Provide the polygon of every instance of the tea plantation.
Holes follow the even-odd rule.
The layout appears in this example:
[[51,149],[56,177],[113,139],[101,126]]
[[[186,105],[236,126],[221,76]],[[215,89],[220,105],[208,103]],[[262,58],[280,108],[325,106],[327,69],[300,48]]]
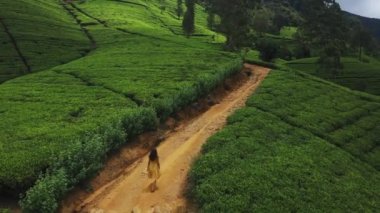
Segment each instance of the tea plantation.
[[[156,129],[159,124],[175,112],[206,95],[226,78],[242,68],[241,54],[249,61],[283,70],[273,70],[256,93],[247,102],[247,106],[228,118],[228,125],[208,141],[190,173],[190,195],[198,205],[201,212],[317,212],[377,212],[380,208],[380,136],[380,87],[379,60],[368,58],[363,63],[354,58],[343,58],[344,68],[340,74],[332,75],[318,71],[316,58],[288,61],[277,59],[276,64],[259,61],[259,53],[254,50],[242,53],[225,52],[222,47],[227,38],[207,28],[207,11],[201,6],[196,4],[195,33],[187,38],[182,31],[182,18],[177,17],[177,0],[165,0],[165,8],[161,0],[17,0],[0,2],[0,194],[18,198],[23,212],[56,212],[60,201],[74,186],[97,173],[108,154],[140,133]],[[298,27],[283,27],[279,35],[266,34],[269,40],[279,42],[292,51],[295,47],[294,37]],[[317,77],[333,81],[329,82]]]
[[338,74],[334,74],[319,69],[319,65],[317,63],[317,58],[311,58],[295,60],[291,61],[287,63],[288,66],[320,77],[334,82],[341,85],[348,87],[352,89],[366,92],[372,94],[376,95],[380,95],[380,62],[373,58],[368,57],[364,57],[365,62],[359,61],[357,58],[347,57],[342,59],[343,68]]
[[379,139],[380,125],[380,101],[379,97],[356,92],[299,72],[274,70],[270,74],[256,93],[247,102],[247,106],[236,113],[228,119],[228,125],[209,140],[203,148],[202,155],[195,163],[190,175],[191,182],[190,193],[202,212],[328,212],[332,211],[375,212],[379,209],[380,189],[380,143]]
[[[32,72],[50,68],[70,61],[80,57],[90,50],[90,43],[79,27],[70,16],[57,1],[49,0],[28,1],[26,0],[19,0],[15,1],[0,1],[0,19],[2,23],[0,26],[0,43],[1,47],[0,56],[0,83],[9,79]],[[19,55],[14,47],[16,45],[21,53]],[[24,63],[21,57],[25,60]]]
[[7,57],[1,58],[0,65],[5,80],[21,75],[26,75],[0,84],[0,193],[17,195],[30,187],[39,179],[33,188],[29,190],[22,203],[24,210],[32,212],[50,212],[58,207],[57,201],[74,185],[98,170],[107,152],[128,141],[132,136],[155,128],[158,122],[187,104],[206,94],[226,77],[242,67],[241,59],[235,54],[222,51],[223,38],[206,28],[206,15],[202,8],[197,9],[197,36],[186,38],[181,31],[181,20],[176,19],[174,9],[175,1],[168,1],[168,8],[164,11],[160,10],[158,1],[112,1],[94,0],[73,4],[50,0],[37,1],[11,1],[1,2],[1,18],[7,26],[32,71],[46,69],[36,73],[25,72],[22,62],[8,33],[1,29],[1,44],[6,50]]

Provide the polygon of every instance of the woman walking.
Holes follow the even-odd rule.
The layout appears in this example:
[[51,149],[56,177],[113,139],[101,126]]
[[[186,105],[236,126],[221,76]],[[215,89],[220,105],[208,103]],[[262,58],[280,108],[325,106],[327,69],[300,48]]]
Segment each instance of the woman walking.
[[150,191],[153,192],[157,189],[157,180],[160,176],[160,166],[158,154],[156,148],[155,148],[150,152],[149,156],[149,160],[147,169],[148,171],[148,176],[149,178],[153,178],[154,180],[149,186]]

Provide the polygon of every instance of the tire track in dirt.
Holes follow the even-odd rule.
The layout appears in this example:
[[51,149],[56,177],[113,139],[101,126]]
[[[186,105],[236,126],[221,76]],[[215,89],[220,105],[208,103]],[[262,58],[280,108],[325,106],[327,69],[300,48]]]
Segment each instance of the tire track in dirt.
[[225,125],[227,117],[232,114],[235,110],[244,106],[247,99],[257,88],[267,75],[269,73],[269,69],[252,65],[245,64],[245,66],[252,74],[249,80],[236,89],[232,91],[217,104],[211,107],[204,113],[182,126],[180,126],[174,131],[168,134],[165,140],[161,142],[157,149],[159,154],[161,166],[161,176],[157,182],[158,190],[153,193],[148,191],[148,187],[151,182],[147,177],[146,167],[147,165],[147,155],[140,159],[126,169],[123,175],[111,181],[88,196],[76,209],[81,212],[113,213],[134,212],[180,212],[187,209],[187,203],[184,192],[187,182],[187,175],[194,159],[199,153],[203,144],[214,134]]

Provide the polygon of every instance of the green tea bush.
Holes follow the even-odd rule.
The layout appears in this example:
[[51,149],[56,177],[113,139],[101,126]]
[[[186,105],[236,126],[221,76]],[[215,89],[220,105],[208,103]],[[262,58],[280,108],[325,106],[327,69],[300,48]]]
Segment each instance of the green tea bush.
[[[23,193],[22,208],[28,212],[47,212],[56,210],[60,198],[76,184],[96,174],[108,152],[116,149],[138,134],[155,129],[159,122],[190,103],[207,94],[227,77],[241,69],[242,63],[237,54],[222,51],[223,36],[207,29],[207,13],[197,4],[197,24],[195,33],[199,35],[188,39],[182,36],[181,21],[174,16],[176,4],[175,0],[167,1],[167,8],[162,14],[156,1],[85,1],[66,5],[75,17],[75,21],[57,1],[47,0],[29,4],[22,2],[2,2],[0,9],[7,8],[5,20],[12,24],[12,30],[20,41],[20,47],[31,61],[32,66],[39,69],[54,68],[11,80],[0,85],[0,168],[0,192],[15,195]],[[2,53],[12,56],[11,46],[8,41],[0,47],[7,50],[0,54],[0,70],[3,64],[1,60]],[[89,42],[85,34],[90,35],[97,48],[89,53]],[[27,22],[20,23],[21,17],[34,16]],[[56,28],[63,27],[66,31],[58,36]],[[14,11],[20,4],[25,14]],[[56,60],[57,55],[61,59],[57,67]],[[212,42],[210,35],[216,35]],[[37,17],[32,14],[44,14]],[[0,38],[4,37],[0,31]],[[81,32],[82,27],[86,33]],[[12,64],[7,62],[4,66]],[[39,48],[33,48],[36,44]]]
[[220,211],[224,212],[269,211],[301,211],[315,209],[326,211],[333,209],[337,211],[372,211],[379,207],[376,201],[380,196],[376,188],[380,179],[377,171],[338,148],[302,129],[290,125],[269,113],[263,112],[252,107],[246,107],[230,117],[227,127],[208,140],[202,150],[202,155],[195,163],[190,173],[191,186],[190,195],[199,206],[199,211],[206,212]]
[[[80,58],[90,47],[90,42],[81,30],[79,26],[75,25],[72,18],[62,7],[57,0],[46,0],[36,3],[25,1],[9,1],[0,3],[0,13],[4,22],[15,41],[32,72],[40,71],[46,69]],[[3,34],[3,28],[0,33],[0,47],[2,50],[0,54],[0,83],[13,78],[24,75],[29,73],[15,50],[8,35]]]
[[288,62],[287,65],[293,69],[297,69],[301,71],[306,72],[341,85],[352,89],[376,95],[380,95],[380,74],[379,70],[380,64],[377,60],[372,58],[369,63],[364,63],[355,58],[347,57],[342,57],[341,62],[343,64],[343,68],[339,72],[338,74],[330,71],[324,71],[318,70],[319,66],[316,58],[310,58],[295,60]]
[[[122,128],[118,129],[121,130],[127,134],[127,138],[130,139],[135,136],[144,132],[149,131],[156,129],[158,122],[156,115],[156,112],[151,108],[140,108],[136,110],[131,110],[123,117],[121,117]],[[125,140],[121,140],[122,136],[118,138],[120,139],[111,141],[115,144],[119,144],[119,145],[124,142],[125,142]],[[121,134],[109,134],[116,130],[118,128],[112,128],[114,129],[107,129],[108,134],[120,136]]]
[[[102,163],[108,150],[115,144],[120,144],[120,140],[125,141],[125,132],[121,130],[121,125],[120,125],[109,128],[103,135],[104,139],[99,135],[89,134],[83,138],[79,139],[72,143],[70,149],[63,150],[57,158],[51,159],[54,163],[44,176],[41,176],[34,186],[30,189],[27,192],[20,204],[25,212],[55,212],[63,195],[76,184],[88,177],[93,175],[102,167]],[[119,129],[116,132],[114,128]]]
[[183,107],[193,102],[198,98],[204,96],[210,92],[220,84],[227,78],[233,74],[241,70],[242,66],[242,62],[240,59],[236,59],[227,66],[223,67],[217,69],[211,73],[207,73],[199,75],[199,76],[193,85],[189,86],[183,87],[172,97],[164,99],[158,99],[154,100],[152,106],[157,112],[158,117],[162,120],[165,120],[168,116],[177,111]]
[[316,211],[375,211],[380,207],[377,201],[380,197],[379,190],[379,151],[378,134],[380,125],[380,102],[376,97],[354,92],[314,77],[297,72],[276,70],[271,73],[256,92],[247,102],[246,107],[238,111],[228,118],[227,126],[209,139],[202,149],[202,155],[195,162],[190,172],[189,196],[197,203],[200,212],[279,212]]
[[25,198],[20,202],[23,212],[30,213],[40,212],[43,213],[50,213],[55,212],[58,208],[59,204],[59,200],[69,188],[70,181],[69,180],[64,169],[62,169],[57,171],[53,174],[46,175],[41,177],[36,183],[34,187],[29,190],[26,194]]

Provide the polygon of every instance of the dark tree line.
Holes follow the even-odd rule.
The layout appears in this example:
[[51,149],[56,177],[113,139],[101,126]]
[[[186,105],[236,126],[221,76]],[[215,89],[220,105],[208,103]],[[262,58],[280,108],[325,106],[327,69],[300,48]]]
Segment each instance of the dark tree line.
[[[222,33],[226,36],[226,49],[234,51],[244,47],[250,47],[260,50],[263,59],[268,60],[278,57],[288,60],[292,59],[292,57],[301,58],[313,56],[320,56],[319,61],[321,68],[338,73],[342,67],[341,56],[347,54],[351,51],[357,53],[359,59],[362,60],[364,52],[376,52],[376,43],[371,34],[361,25],[345,16],[336,0],[198,0],[198,3],[205,7],[209,14],[208,21],[209,28]],[[194,33],[195,29],[194,16],[195,18],[195,6],[196,0],[185,0],[186,12],[183,14],[182,8],[183,0],[177,0],[177,14],[179,18],[183,15],[183,28],[185,35],[189,36]],[[274,34],[278,34],[284,26],[294,26],[298,28],[295,38],[297,44],[295,49],[291,51],[285,46],[267,38],[267,33]],[[218,21],[215,23],[216,17]]]
[[353,19],[351,19],[349,25],[350,23],[350,30],[349,34],[350,44],[353,51],[353,52],[357,53],[357,55],[360,61],[364,61],[363,57],[365,50],[370,54],[376,54],[376,50],[379,50],[379,48],[375,38],[373,36],[368,29],[367,29],[361,24],[359,20]]
[[[364,29],[361,25],[351,25],[336,0],[203,0],[202,2],[211,16],[210,18],[213,29],[223,33],[227,39],[225,47],[230,50],[235,50],[244,47],[249,46],[260,49],[263,53],[263,58],[268,60],[279,55],[286,59],[291,59],[292,56],[288,49],[282,47],[265,38],[266,33],[274,34],[279,33],[280,29],[285,26],[294,26],[298,28],[296,37],[297,47],[294,53],[298,57],[309,57],[312,55],[318,55],[321,68],[332,71],[337,74],[342,67],[341,56],[353,50],[358,51],[358,57],[362,60],[363,50],[369,52],[375,45],[374,40],[368,31]],[[212,23],[215,15],[220,18],[220,22],[216,25]]]
[[337,73],[342,67],[340,59],[342,54],[346,47],[346,32],[348,31],[343,14],[338,3],[334,0],[304,0],[301,14],[305,21],[300,26],[300,32],[306,39],[312,48],[319,50],[320,57],[319,61],[323,69],[329,69]]

